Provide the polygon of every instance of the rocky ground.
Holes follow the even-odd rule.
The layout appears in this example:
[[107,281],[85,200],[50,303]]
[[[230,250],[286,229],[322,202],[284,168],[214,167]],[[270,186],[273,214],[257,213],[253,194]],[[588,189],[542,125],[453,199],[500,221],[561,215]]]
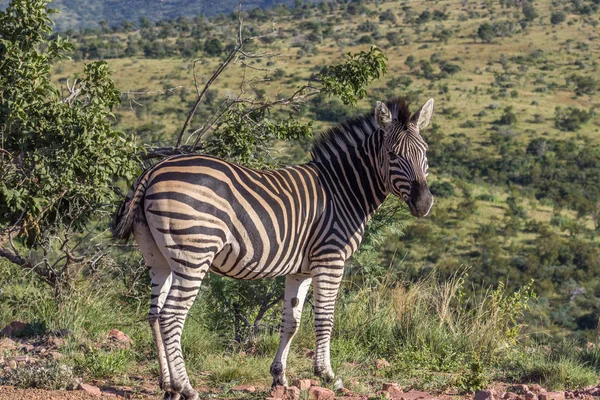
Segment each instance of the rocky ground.
[[[320,386],[319,381],[308,379],[300,379],[292,381],[292,386],[284,388],[280,386],[270,390],[268,388],[245,385],[235,387],[226,393],[221,393],[207,389],[201,392],[201,398],[208,398],[286,400],[327,400],[340,399],[355,400],[380,399],[403,400],[551,400],[583,399],[590,400],[600,396],[600,387],[590,387],[575,391],[550,392],[539,385],[511,385],[496,383],[486,390],[468,395],[462,395],[450,393],[436,394],[412,390],[406,390],[392,382],[383,384],[376,393],[362,394],[354,393],[347,388],[335,393],[330,389]],[[65,384],[64,390],[20,389],[9,386],[0,386],[0,400],[18,399],[35,400],[131,399],[156,399],[161,397],[159,389],[153,379],[146,377],[131,377],[136,386],[123,386],[117,387],[99,382],[83,382],[74,377],[72,382]],[[64,343],[60,332],[31,338],[19,338],[17,333],[25,328],[26,324],[13,322],[0,331],[0,382],[17,368],[30,367],[33,374],[37,373],[35,366],[46,360],[59,360],[62,356],[58,350]],[[111,330],[102,346],[128,347],[131,342],[128,336],[117,330]]]

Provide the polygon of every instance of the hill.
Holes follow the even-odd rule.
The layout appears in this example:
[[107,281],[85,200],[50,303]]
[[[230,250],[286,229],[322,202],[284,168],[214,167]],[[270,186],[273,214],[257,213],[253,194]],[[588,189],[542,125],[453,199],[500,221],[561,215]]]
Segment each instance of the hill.
[[[137,25],[141,18],[146,18],[152,21],[175,19],[183,16],[198,15],[214,16],[220,13],[228,14],[236,10],[238,5],[238,0],[228,0],[216,2],[208,0],[135,0],[126,2],[113,0],[88,0],[84,1],[74,0],[56,0],[51,4],[51,8],[56,8],[62,12],[53,16],[57,31],[65,31],[70,29],[77,30],[85,28],[98,28],[102,20],[110,26],[117,26],[126,21]],[[244,9],[272,7],[276,4],[291,4],[291,0],[284,1],[272,0],[249,0],[244,2]],[[6,0],[0,0],[0,9],[5,9],[10,1]]]

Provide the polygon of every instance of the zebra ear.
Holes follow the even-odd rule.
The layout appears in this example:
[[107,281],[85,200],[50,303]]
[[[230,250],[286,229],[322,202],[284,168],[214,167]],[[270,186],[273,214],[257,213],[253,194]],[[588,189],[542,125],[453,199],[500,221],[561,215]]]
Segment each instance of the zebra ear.
[[431,98],[411,117],[411,121],[415,123],[419,129],[425,128],[430,122],[433,112],[434,99]]
[[390,111],[386,105],[380,101],[376,101],[374,111],[374,115],[376,123],[379,128],[386,129],[391,125],[392,121],[392,115]]

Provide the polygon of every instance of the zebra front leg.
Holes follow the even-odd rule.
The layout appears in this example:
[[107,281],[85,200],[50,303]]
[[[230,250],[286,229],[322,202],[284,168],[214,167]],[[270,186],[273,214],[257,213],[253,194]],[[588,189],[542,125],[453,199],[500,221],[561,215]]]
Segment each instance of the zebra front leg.
[[334,308],[337,295],[343,274],[344,263],[341,258],[336,262],[329,261],[327,264],[320,264],[312,268],[314,300],[315,315],[316,346],[314,372],[317,376],[324,378],[329,382],[334,382],[334,389],[340,389],[344,387],[340,378],[336,378],[331,366],[330,355],[330,346],[331,336],[334,320]]
[[280,341],[277,353],[271,366],[270,371],[273,378],[272,386],[282,385],[286,387],[288,383],[285,375],[287,359],[290,348],[291,342],[298,330],[300,325],[302,311],[307,292],[311,282],[310,277],[299,275],[288,275],[286,278],[282,323],[280,335]]

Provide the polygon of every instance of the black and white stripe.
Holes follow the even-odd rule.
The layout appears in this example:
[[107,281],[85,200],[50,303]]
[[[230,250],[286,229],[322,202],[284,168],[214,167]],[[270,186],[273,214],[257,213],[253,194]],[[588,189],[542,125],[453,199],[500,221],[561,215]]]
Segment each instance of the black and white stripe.
[[428,124],[432,109],[432,99],[412,117],[404,100],[396,99],[387,104],[377,103],[375,113],[343,123],[323,134],[313,146],[311,163],[275,170],[255,170],[206,155],[183,155],[166,159],[144,172],[133,186],[116,216],[114,236],[126,240],[132,231],[150,270],[152,282],[152,294],[149,318],[159,356],[161,386],[173,398],[197,399],[197,392],[190,386],[181,351],[180,339],[185,319],[207,271],[238,279],[255,279],[286,275],[286,288],[280,346],[271,368],[274,384],[286,384],[285,367],[291,341],[297,330],[306,293],[311,282],[314,290],[316,342],[315,371],[319,376],[335,379],[330,362],[329,349],[335,301],[342,278],[345,262],[359,246],[367,221],[391,192],[405,199],[414,215],[425,216],[433,203],[426,182],[427,167],[426,146],[418,130]]

